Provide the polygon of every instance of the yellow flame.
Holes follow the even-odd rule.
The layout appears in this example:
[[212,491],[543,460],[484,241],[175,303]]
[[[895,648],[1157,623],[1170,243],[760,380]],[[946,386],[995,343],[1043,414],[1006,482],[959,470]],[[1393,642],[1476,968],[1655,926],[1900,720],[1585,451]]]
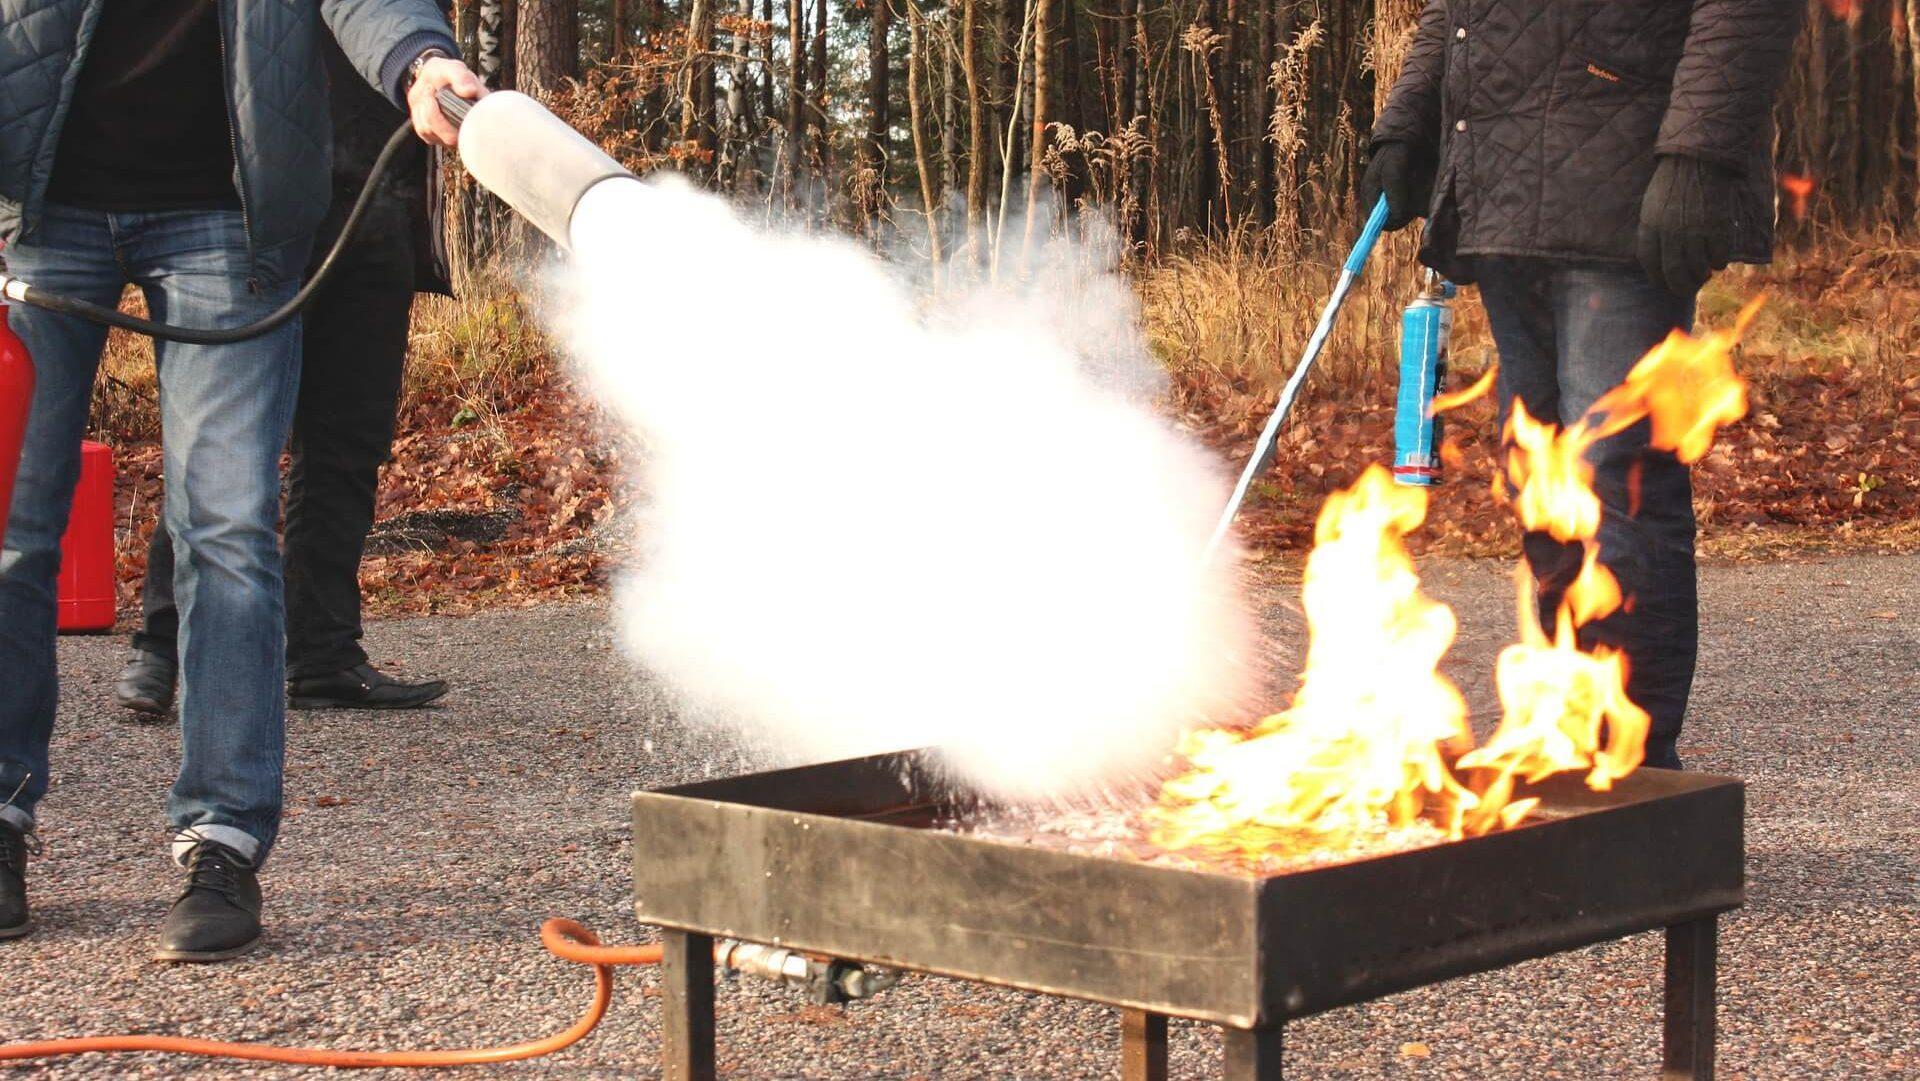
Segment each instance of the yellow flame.
[[1161,804],[1150,813],[1156,843],[1172,848],[1194,847],[1255,856],[1264,851],[1331,844],[1355,830],[1411,821],[1433,796],[1446,809],[1472,800],[1444,764],[1442,745],[1468,740],[1465,703],[1456,687],[1436,670],[1457,629],[1451,609],[1423,594],[1402,538],[1425,519],[1426,489],[1395,485],[1386,469],[1371,467],[1352,488],[1329,497],[1316,523],[1316,544],[1306,567],[1302,596],[1311,634],[1305,671],[1291,707],[1244,732],[1209,730],[1192,734],[1181,749],[1192,769],[1166,785]]
[[1523,526],[1584,547],[1581,570],[1561,599],[1551,640],[1539,628],[1529,584],[1523,578],[1519,620],[1522,641],[1503,650],[1495,666],[1503,719],[1489,743],[1459,759],[1458,768],[1492,770],[1492,779],[1475,778],[1485,805],[1497,804],[1515,777],[1531,782],[1558,772],[1586,769],[1588,786],[1603,791],[1640,765],[1650,719],[1626,694],[1627,659],[1602,645],[1586,651],[1579,645],[1579,629],[1617,611],[1625,601],[1617,580],[1600,562],[1600,501],[1590,488],[1593,472],[1586,456],[1597,441],[1647,419],[1651,445],[1690,463],[1705,454],[1719,428],[1745,415],[1746,387],[1732,368],[1732,350],[1761,303],[1757,299],[1742,310],[1733,327],[1695,337],[1676,331],[1651,351],[1575,425],[1562,431],[1536,423],[1517,402],[1508,424],[1507,484],[1516,492],[1511,503]]
[[[1626,694],[1627,658],[1604,646],[1581,648],[1580,629],[1618,610],[1626,601],[1596,542],[1603,512],[1587,453],[1601,440],[1646,419],[1652,445],[1690,463],[1705,454],[1719,428],[1745,414],[1745,386],[1732,369],[1731,352],[1761,302],[1743,308],[1733,327],[1694,337],[1676,332],[1650,352],[1577,423],[1565,429],[1533,419],[1517,402],[1507,425],[1507,452],[1496,488],[1506,494],[1523,526],[1583,547],[1581,568],[1553,614],[1551,635],[1539,625],[1534,584],[1523,567],[1518,577],[1520,641],[1504,649],[1495,664],[1502,719],[1487,743],[1472,749],[1462,696],[1437,667],[1456,633],[1452,610],[1423,594],[1403,539],[1425,519],[1427,489],[1395,486],[1386,470],[1371,467],[1354,486],[1329,498],[1320,515],[1302,589],[1310,644],[1300,687],[1289,709],[1244,730],[1209,729],[1188,734],[1180,749],[1190,768],[1165,784],[1149,819],[1155,844],[1243,857],[1338,846],[1355,831],[1404,823],[1423,813],[1454,837],[1513,827],[1533,810],[1537,797],[1514,798],[1517,787],[1562,772],[1585,770],[1587,785],[1602,791],[1640,766],[1650,719]],[[1462,396],[1486,392],[1491,372]]]

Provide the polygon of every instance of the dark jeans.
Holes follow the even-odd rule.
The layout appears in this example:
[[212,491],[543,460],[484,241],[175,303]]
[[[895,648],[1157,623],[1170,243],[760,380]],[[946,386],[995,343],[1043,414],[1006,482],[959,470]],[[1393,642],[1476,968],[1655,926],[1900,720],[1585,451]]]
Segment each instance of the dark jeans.
[[[376,204],[353,244],[304,314],[304,358],[293,423],[284,526],[287,679],[324,675],[365,663],[358,570],[375,509],[378,470],[390,455],[407,346],[414,277],[411,228],[404,214]],[[133,638],[136,648],[170,657],[175,653],[179,622],[172,587],[173,548],[166,529],[153,532],[143,592],[143,625]],[[338,227],[330,221],[322,236],[330,238]]]
[[[1582,629],[1581,645],[1607,644],[1625,652],[1629,663],[1628,696],[1651,717],[1646,764],[1678,769],[1676,744],[1689,698],[1697,656],[1698,623],[1691,471],[1670,454],[1648,447],[1649,427],[1643,422],[1599,443],[1590,455],[1603,511],[1598,539],[1601,563],[1616,576],[1628,600],[1621,610]],[[1536,419],[1572,424],[1674,328],[1691,330],[1695,303],[1652,285],[1638,267],[1568,264],[1536,259],[1480,258],[1474,265],[1499,355],[1498,389],[1502,430],[1516,397]],[[1524,553],[1539,586],[1542,624],[1551,634],[1553,612],[1581,566],[1582,548],[1531,531],[1523,538]]]

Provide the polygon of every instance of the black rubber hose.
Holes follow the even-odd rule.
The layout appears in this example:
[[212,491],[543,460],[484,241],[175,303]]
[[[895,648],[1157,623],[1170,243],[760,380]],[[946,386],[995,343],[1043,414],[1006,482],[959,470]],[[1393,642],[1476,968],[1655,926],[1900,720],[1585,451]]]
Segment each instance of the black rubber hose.
[[[129,315],[118,310],[71,297],[42,291],[28,283],[11,298],[36,307],[157,338],[191,344],[226,344],[255,338],[278,328],[296,316],[331,275],[339,257],[359,228],[379,183],[401,150],[415,137],[411,120],[402,123],[386,141],[330,250],[299,291],[282,306],[261,319],[239,327],[220,329],[187,328]],[[443,89],[438,96],[443,110],[457,126],[472,104]],[[460,103],[458,112],[453,111],[448,99]]]

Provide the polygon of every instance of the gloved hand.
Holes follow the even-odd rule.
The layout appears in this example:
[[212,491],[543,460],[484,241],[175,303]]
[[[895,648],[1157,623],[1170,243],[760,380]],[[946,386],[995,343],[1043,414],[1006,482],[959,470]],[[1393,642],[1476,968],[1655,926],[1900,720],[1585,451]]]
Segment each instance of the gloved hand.
[[1382,193],[1386,195],[1389,209],[1385,228],[1389,231],[1399,230],[1427,213],[1435,179],[1436,165],[1432,154],[1407,142],[1387,141],[1376,145],[1359,187],[1360,210],[1363,215],[1371,212]]
[[1637,241],[1638,259],[1651,282],[1679,296],[1692,297],[1716,271],[1729,263],[1733,232],[1732,209],[1738,177],[1733,171],[1703,160],[1682,155],[1661,156],[1642,202]]

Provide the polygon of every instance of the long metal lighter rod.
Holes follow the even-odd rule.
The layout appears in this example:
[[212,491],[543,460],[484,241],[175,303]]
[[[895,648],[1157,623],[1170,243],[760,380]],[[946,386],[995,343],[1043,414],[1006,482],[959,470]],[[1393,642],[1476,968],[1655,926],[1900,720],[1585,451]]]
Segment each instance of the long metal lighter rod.
[[1276,407],[1265,424],[1258,441],[1207,544],[1204,557],[1210,562],[1228,533],[1253,480],[1268,464],[1280,428],[1291,409],[1305,377],[1322,350],[1345,299],[1364,268],[1384,228],[1389,211],[1384,194],[1374,206],[1356,243],[1345,262],[1329,299],[1296,367],[1284,387]]

